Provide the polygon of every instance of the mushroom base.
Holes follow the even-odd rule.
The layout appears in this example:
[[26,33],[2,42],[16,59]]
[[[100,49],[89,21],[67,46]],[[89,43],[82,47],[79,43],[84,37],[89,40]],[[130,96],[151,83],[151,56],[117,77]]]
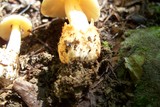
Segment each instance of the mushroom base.
[[0,78],[8,79],[12,80],[16,78],[17,76],[18,78],[18,71],[19,67],[18,60],[18,54],[14,52],[10,52],[5,49],[1,49],[0,47]]
[[58,51],[60,59],[62,63],[69,63],[76,60],[80,61],[84,61],[87,62],[96,60],[100,55],[101,48],[101,44],[99,34],[96,27],[91,23],[88,28],[85,32],[83,31],[78,30],[74,29],[74,27],[69,24],[66,24],[66,22],[63,28],[62,35],[59,42],[58,47]]

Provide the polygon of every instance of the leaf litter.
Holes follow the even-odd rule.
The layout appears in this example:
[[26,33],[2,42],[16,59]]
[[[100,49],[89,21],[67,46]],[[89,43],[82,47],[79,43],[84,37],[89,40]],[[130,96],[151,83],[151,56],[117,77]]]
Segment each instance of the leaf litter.
[[[132,102],[134,86],[129,79],[125,80],[121,80],[117,78],[117,74],[116,70],[117,66],[121,66],[121,63],[117,63],[119,59],[118,52],[120,47],[120,43],[126,38],[123,35],[124,31],[129,28],[135,28],[140,25],[138,20],[146,20],[142,17],[138,17],[125,18],[135,12],[135,11],[139,12],[145,3],[141,3],[144,1],[138,0],[134,2],[130,0],[118,0],[120,1],[112,0],[111,1],[105,0],[99,0],[99,4],[101,5],[101,15],[99,19],[95,24],[98,28],[101,36],[102,46],[102,51],[101,55],[97,61],[88,63],[80,62],[74,62],[68,65],[60,63],[57,51],[57,46],[61,33],[64,22],[68,21],[65,19],[53,18],[48,18],[40,14],[40,7],[42,0],[0,0],[0,19],[8,15],[13,14],[21,14],[31,19],[34,27],[31,36],[23,39],[21,48],[20,59],[19,58],[20,66],[20,77],[13,82],[1,82],[0,101],[0,106],[13,107],[34,107],[43,107],[41,106],[50,107],[54,106],[58,107],[65,106],[90,107],[98,106],[109,107],[114,107],[112,106],[121,107],[121,106],[126,107],[131,106]],[[0,45],[2,46],[8,42],[0,39]],[[143,17],[143,10],[142,12],[141,12]]]

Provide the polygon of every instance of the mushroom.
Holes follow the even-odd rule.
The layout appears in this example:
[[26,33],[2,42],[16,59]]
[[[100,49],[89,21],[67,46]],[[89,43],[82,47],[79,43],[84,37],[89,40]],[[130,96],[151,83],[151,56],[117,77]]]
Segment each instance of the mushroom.
[[[101,49],[101,46],[99,34],[96,27],[94,25],[94,21],[97,20],[100,15],[100,8],[97,0],[49,0],[43,0],[41,7],[41,10],[42,14],[47,16],[54,17],[67,17],[69,21],[69,24],[65,23],[63,28],[62,33],[60,40],[58,44],[58,51],[60,59],[62,63],[68,63],[76,60],[85,61],[87,62],[96,60],[99,57]],[[91,23],[87,22],[90,21],[91,21]]]
[[9,40],[8,44],[6,48],[7,49],[1,49],[0,52],[0,76],[6,76],[4,77],[12,79],[16,77],[17,77],[18,73],[17,72],[18,66],[17,62],[18,56],[20,52],[21,40],[21,38],[23,38],[29,35],[31,31],[32,27],[32,24],[30,20],[20,15],[11,15],[9,16],[4,18],[0,23],[0,37],[3,39],[7,41]]

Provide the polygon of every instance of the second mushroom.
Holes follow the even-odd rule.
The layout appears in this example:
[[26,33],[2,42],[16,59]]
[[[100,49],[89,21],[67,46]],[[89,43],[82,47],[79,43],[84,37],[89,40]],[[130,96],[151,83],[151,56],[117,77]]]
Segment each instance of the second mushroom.
[[[58,44],[58,51],[60,59],[62,63],[69,63],[76,60],[85,61],[85,62],[97,60],[96,59],[100,56],[101,46],[99,34],[96,27],[94,25],[94,21],[98,19],[100,15],[100,10],[99,5],[97,0],[49,0],[43,0],[42,4],[41,9],[42,14],[45,15],[52,17],[63,17],[67,16],[68,20],[69,20],[69,24],[65,23],[63,29],[62,34],[60,40]],[[91,21],[89,24],[88,21]]]
[[11,15],[9,16],[4,18],[0,23],[0,37],[5,40],[7,41],[9,40],[7,47],[4,49],[0,49],[0,77],[5,77],[7,79],[15,79],[18,75],[18,61],[17,63],[19,52],[20,54],[21,39],[29,35],[32,29],[32,24],[30,20],[20,15]]

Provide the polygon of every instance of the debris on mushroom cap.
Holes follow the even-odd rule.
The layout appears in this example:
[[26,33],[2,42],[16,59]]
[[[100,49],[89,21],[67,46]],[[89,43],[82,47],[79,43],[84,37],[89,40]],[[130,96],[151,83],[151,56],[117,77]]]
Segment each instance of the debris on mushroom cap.
[[21,31],[21,37],[23,38],[29,35],[32,28],[32,24],[30,20],[25,17],[18,15],[11,15],[9,16],[4,18],[0,23],[0,37],[4,39],[5,40],[9,40],[11,31],[12,31],[12,26],[14,25],[18,25],[20,27]]
[[101,45],[100,41],[99,34],[97,31],[97,28],[93,25],[93,21],[89,26],[88,30],[85,33],[78,30],[76,30],[70,25],[65,23],[64,27],[63,28],[62,35],[59,42],[58,47],[58,51],[60,59],[62,63],[68,63],[75,60],[86,61],[86,62],[96,60],[100,55]]
[[[66,16],[65,11],[65,2],[69,1],[67,0],[43,0],[41,7],[41,13],[44,15],[52,17],[64,17]],[[82,10],[86,15],[89,21],[90,20],[92,19],[97,20],[100,15],[100,8],[97,0],[78,0],[79,4],[82,9]]]

